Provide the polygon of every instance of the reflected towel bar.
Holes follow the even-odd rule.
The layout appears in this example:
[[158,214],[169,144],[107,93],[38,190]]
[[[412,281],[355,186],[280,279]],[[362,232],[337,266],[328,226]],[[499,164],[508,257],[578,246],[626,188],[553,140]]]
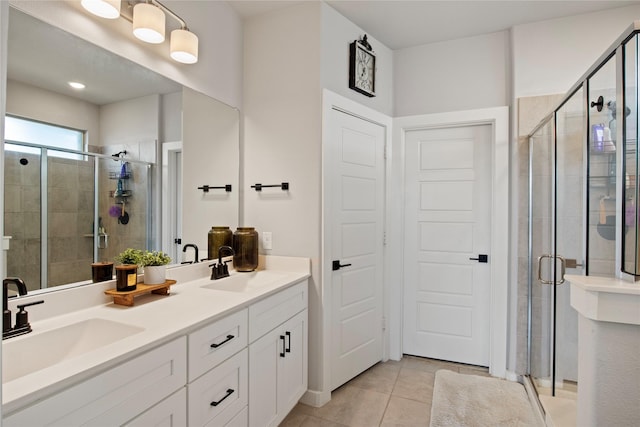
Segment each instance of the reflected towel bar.
[[212,189],[223,189],[227,192],[231,192],[232,190],[232,185],[228,184],[229,185],[221,186],[214,186],[204,185],[200,187],[197,187],[197,189],[202,190],[206,193],[207,192]]

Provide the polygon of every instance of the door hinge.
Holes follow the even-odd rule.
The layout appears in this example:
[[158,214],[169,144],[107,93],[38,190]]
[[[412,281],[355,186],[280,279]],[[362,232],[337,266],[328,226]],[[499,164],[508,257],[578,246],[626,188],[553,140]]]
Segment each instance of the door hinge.
[[386,331],[386,317],[382,317],[382,331]]
[[383,233],[383,246],[386,246],[387,244],[387,235],[385,230]]

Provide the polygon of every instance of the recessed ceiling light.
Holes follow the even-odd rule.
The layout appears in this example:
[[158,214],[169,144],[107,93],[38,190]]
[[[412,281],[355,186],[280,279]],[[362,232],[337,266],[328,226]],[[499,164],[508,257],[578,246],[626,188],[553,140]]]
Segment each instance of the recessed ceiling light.
[[68,82],[68,83],[72,88],[77,89],[84,89],[85,87],[85,85],[81,83],[71,81],[73,82]]

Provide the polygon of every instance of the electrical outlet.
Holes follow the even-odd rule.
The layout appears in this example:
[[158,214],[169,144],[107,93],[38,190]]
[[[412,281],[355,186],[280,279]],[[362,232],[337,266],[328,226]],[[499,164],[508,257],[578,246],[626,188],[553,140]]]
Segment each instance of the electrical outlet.
[[272,232],[262,232],[262,239],[263,249],[266,250],[271,250],[272,248]]

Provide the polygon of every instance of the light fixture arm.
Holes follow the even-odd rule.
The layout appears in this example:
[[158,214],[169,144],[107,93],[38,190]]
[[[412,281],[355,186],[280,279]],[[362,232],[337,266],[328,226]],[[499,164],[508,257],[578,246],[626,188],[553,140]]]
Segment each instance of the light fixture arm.
[[[177,21],[180,23],[181,29],[188,30],[188,28],[185,20],[184,20],[174,12],[160,2],[156,0],[143,0],[139,1],[135,0],[129,0],[128,3],[131,8],[139,3],[145,3],[152,4],[156,6],[168,14]],[[128,15],[121,12],[120,16],[131,23],[133,22],[133,19]]]
[[148,0],[147,2],[155,5],[170,15],[176,20],[180,23],[182,29],[188,30],[188,28],[185,21],[179,16],[167,7],[158,1],[156,0]]

